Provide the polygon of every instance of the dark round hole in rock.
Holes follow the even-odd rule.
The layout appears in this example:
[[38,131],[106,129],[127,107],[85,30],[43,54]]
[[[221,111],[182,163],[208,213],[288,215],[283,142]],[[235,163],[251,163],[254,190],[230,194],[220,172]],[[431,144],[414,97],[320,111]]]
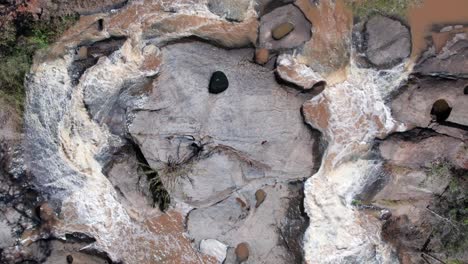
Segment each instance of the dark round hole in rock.
[[66,258],[67,263],[69,264],[73,263],[73,259],[74,260],[72,255],[67,255]]
[[227,89],[229,85],[229,82],[226,75],[222,72],[221,71],[217,71],[212,74],[209,85],[209,92],[215,94],[221,93]]
[[467,95],[468,95],[468,85],[466,86],[465,86],[464,90],[464,94]]
[[103,19],[99,19],[98,22],[98,29],[99,31],[103,31],[104,27],[104,23]]
[[452,110],[452,109],[449,105],[446,100],[442,99],[440,99],[435,102],[434,103],[431,110],[431,114],[435,119],[437,122],[441,122],[445,121],[449,117]]

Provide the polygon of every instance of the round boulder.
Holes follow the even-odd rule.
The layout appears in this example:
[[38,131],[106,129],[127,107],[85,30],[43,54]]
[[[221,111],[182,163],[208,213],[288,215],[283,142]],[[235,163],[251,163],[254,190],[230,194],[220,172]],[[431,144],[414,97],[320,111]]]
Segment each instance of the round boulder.
[[379,67],[391,67],[401,62],[410,55],[411,49],[411,37],[409,29],[399,21],[384,16],[378,15],[367,21],[365,30],[366,48],[366,55],[368,60],[373,64]]
[[261,18],[259,33],[259,47],[274,50],[295,48],[302,45],[311,38],[311,23],[305,18],[303,14],[298,8],[291,4],[289,4],[275,9]]

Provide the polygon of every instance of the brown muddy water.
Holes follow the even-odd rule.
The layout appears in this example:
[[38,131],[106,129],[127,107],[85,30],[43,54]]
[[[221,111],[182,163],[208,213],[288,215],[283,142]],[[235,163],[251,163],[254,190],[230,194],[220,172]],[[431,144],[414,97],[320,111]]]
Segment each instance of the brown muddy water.
[[423,0],[422,3],[414,6],[409,9],[407,14],[408,22],[411,28],[412,40],[412,57],[415,61],[427,47],[428,43],[427,38],[431,36],[431,32],[438,32],[444,25],[463,25],[468,26],[468,0]]

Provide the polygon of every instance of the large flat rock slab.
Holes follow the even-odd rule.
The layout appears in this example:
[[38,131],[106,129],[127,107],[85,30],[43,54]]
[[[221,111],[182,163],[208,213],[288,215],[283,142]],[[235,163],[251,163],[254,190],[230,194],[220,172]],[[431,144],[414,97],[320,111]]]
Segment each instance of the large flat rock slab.
[[[251,181],[264,178],[284,180],[300,179],[312,175],[314,168],[314,155],[313,148],[315,140],[312,130],[304,124],[300,111],[301,106],[305,98],[292,89],[281,86],[276,82],[273,73],[248,61],[253,51],[249,49],[233,50],[225,50],[201,43],[180,43],[163,48],[163,65],[152,92],[145,106],[137,112],[133,121],[129,126],[129,131],[140,146],[150,165],[158,171],[173,195],[193,205],[215,202]],[[224,92],[217,94],[209,94],[208,87],[211,76],[214,71],[223,71],[229,80],[229,87]]]

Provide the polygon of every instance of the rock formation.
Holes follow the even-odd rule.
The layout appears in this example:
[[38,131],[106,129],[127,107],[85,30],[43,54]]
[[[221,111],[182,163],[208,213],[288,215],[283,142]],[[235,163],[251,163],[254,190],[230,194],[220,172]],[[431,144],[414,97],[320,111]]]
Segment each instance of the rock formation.
[[402,18],[373,14],[355,22],[347,1],[195,0],[159,1],[136,0],[132,1],[25,1],[20,6],[37,17],[68,14],[72,10],[82,16],[53,46],[37,53],[30,71],[25,78],[26,100],[23,118],[12,108],[0,101],[0,263],[140,263],[430,263],[468,260],[466,249],[468,238],[467,222],[468,126],[466,41],[468,32],[464,26],[450,26],[433,33],[429,48],[415,59],[411,55],[412,33]]

